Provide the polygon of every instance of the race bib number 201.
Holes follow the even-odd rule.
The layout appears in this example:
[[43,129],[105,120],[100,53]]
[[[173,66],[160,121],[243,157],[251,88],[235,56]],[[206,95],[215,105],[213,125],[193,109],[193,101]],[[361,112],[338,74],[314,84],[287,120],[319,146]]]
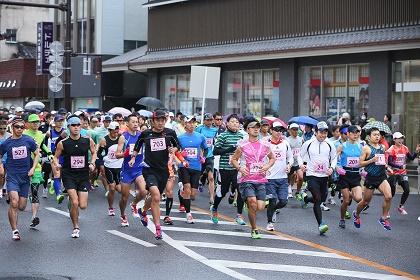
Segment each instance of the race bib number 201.
[[21,146],[19,147],[12,147],[12,155],[13,159],[23,159],[27,157],[27,155],[28,155],[26,146]]
[[150,142],[151,150],[152,152],[157,151],[166,150],[166,145],[165,138],[157,138],[155,139],[151,139]]

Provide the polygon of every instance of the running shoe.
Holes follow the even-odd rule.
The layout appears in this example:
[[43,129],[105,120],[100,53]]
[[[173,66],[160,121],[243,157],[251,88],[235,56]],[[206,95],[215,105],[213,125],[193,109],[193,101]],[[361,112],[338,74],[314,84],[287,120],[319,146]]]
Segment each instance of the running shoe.
[[140,216],[138,212],[137,205],[132,202],[131,204],[130,202],[131,211],[132,209],[132,214],[134,218],[140,218]]
[[268,198],[265,202],[265,208],[268,208],[269,202]]
[[179,208],[179,212],[184,213],[186,212],[186,210],[184,206],[185,205],[180,205]]
[[270,222],[269,222],[266,227],[266,230],[270,231],[274,231],[274,224]]
[[136,197],[136,192],[133,190],[128,191],[130,192],[130,194],[134,197]]
[[198,187],[198,190],[200,193],[203,192],[204,186],[200,183]]
[[237,200],[235,199],[232,204],[233,207],[237,207]]
[[42,196],[43,198],[47,198],[48,194],[48,189],[47,188],[43,188],[42,191]]
[[381,217],[378,221],[383,227],[386,230],[391,230],[391,225],[389,219],[385,219],[385,220]]
[[194,224],[194,221],[191,213],[187,213],[186,216],[186,223],[189,224]]
[[322,204],[320,206],[322,211],[330,211],[330,207],[329,209],[327,206],[326,207],[324,203],[320,203]]
[[71,235],[72,238],[79,238],[80,234],[80,230],[78,228],[74,228]]
[[105,197],[108,197],[109,193],[109,191],[106,191],[105,193]]
[[328,198],[327,203],[331,205],[336,205],[336,203],[333,197],[329,197],[331,198]]
[[295,199],[298,201],[302,201],[302,199],[303,199],[301,194],[298,192],[295,194]]
[[293,194],[292,193],[288,193],[288,199],[293,198]]
[[369,208],[371,206],[367,205],[363,208],[362,212],[366,212]]
[[254,239],[261,239],[262,237],[262,235],[260,234],[258,230],[252,230],[251,234],[251,238]]
[[171,220],[169,216],[166,216],[163,220],[164,224],[167,225],[173,225],[173,221]]
[[356,215],[356,211],[353,211],[352,215],[353,217],[353,221],[354,225],[356,228],[360,228],[361,224],[361,222],[360,217],[357,217]]
[[278,214],[277,209],[273,214],[272,218],[272,222],[275,223],[277,222],[277,212]]
[[328,231],[329,228],[327,227],[329,226],[323,223],[322,222],[319,226],[319,231],[321,235]]
[[31,228],[35,228],[40,222],[40,219],[38,217],[34,217],[32,220],[32,221],[30,225]]
[[108,216],[115,216],[115,213],[114,208],[109,208],[108,211]]
[[345,219],[350,219],[351,217],[351,213],[350,215],[349,211],[346,210],[345,215]]
[[140,217],[141,222],[143,226],[147,227],[148,226],[148,222],[147,211],[143,211],[139,214],[141,214]]
[[305,197],[308,195],[304,192],[301,193],[302,198],[301,203],[301,207],[305,209],[308,208],[308,203],[305,202]]
[[48,191],[50,195],[54,195],[55,191],[54,188],[53,181],[51,181],[49,187],[48,186]]
[[228,198],[228,202],[229,204],[233,204],[235,197],[235,193],[230,193],[229,197]]
[[22,238],[20,238],[20,234],[18,230],[14,230],[12,233],[12,238],[14,241],[18,241]]
[[216,210],[215,211],[213,205],[211,208],[212,219],[211,217],[213,223],[216,224],[218,224],[219,218],[218,219],[218,214]]
[[63,197],[65,196],[61,194],[57,196],[56,199],[57,203],[60,204],[62,203],[65,197]]
[[155,239],[157,240],[161,240],[163,238],[162,235],[162,231],[160,225],[156,225]]
[[164,192],[161,196],[161,201],[166,201],[166,195]]
[[235,219],[235,222],[239,225],[246,225],[246,222],[245,222],[240,214],[238,214]]
[[405,206],[402,206],[397,208],[398,212],[402,215],[407,215],[408,214],[404,207]]
[[121,227],[128,227],[129,225],[129,223],[126,215],[120,217],[121,223]]
[[339,223],[339,227],[343,229],[345,229],[345,220],[340,220]]
[[246,202],[245,202],[243,207],[243,211],[246,215],[248,212],[248,206]]

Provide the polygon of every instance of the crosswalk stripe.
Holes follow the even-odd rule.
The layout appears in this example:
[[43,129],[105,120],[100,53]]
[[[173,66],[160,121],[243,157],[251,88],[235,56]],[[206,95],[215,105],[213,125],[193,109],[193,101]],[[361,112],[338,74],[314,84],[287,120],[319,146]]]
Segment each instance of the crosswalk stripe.
[[53,212],[60,214],[67,217],[70,217],[70,214],[67,212],[51,207],[45,207],[45,209],[50,211]]
[[211,262],[216,265],[223,265],[230,268],[247,269],[270,271],[285,272],[327,275],[343,276],[348,277],[366,279],[389,280],[397,280],[408,279],[401,276],[385,274],[356,271],[334,269],[319,267],[303,266],[291,265],[271,264],[259,263],[245,262],[225,260],[212,260]]
[[[179,203],[177,202],[173,202],[173,204],[171,205],[179,206]],[[165,201],[161,201],[160,204],[161,205],[166,205],[166,202]]]
[[[170,226],[161,226],[162,230],[165,231],[190,232],[188,233],[202,233],[218,235],[232,236],[241,237],[246,237],[250,238],[250,233],[246,232],[225,231],[219,230],[214,230],[195,228],[176,227]],[[290,239],[283,237],[272,235],[265,234],[261,234],[264,239],[285,240],[290,241]]]
[[[210,220],[198,219],[194,219],[194,223],[199,223],[212,224],[214,223]],[[240,226],[236,223],[227,221],[219,221],[218,224],[225,225],[236,225]],[[176,221],[186,221],[186,218],[182,217],[171,217],[171,220]],[[147,216],[150,218],[152,218],[152,216],[150,215]],[[165,217],[163,216],[159,217],[162,219]]]
[[239,245],[216,243],[199,242],[189,241],[183,241],[177,240],[185,246],[190,247],[195,247],[208,248],[229,250],[250,251],[254,252],[273,253],[285,254],[298,255],[318,257],[334,258],[341,259],[348,259],[348,258],[335,254],[322,252],[312,251],[298,250],[277,248],[267,247],[251,246]]
[[[196,211],[191,210],[192,215],[193,214],[208,215],[207,213]],[[181,212],[177,209],[171,209],[171,213],[181,213],[185,214],[185,212]],[[164,208],[160,208],[161,211],[164,212],[167,210]]]
[[114,230],[107,230],[108,233],[121,237],[128,240],[146,247],[156,247],[156,245],[150,243],[134,237],[118,231]]

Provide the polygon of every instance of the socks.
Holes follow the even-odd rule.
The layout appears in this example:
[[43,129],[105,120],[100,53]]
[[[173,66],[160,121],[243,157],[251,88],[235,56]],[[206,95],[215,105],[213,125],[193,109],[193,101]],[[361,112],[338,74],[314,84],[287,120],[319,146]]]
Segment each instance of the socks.
[[166,216],[169,216],[170,214],[171,209],[173,204],[173,198],[166,198]]
[[55,192],[56,196],[60,195],[61,193],[61,178],[54,178],[53,181],[53,185]]

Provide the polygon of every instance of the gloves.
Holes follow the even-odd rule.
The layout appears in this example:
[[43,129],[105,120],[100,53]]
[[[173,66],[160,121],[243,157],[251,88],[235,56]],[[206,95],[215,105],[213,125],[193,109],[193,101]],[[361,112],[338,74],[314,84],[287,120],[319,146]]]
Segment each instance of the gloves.
[[206,158],[202,156],[200,156],[200,163],[203,164],[205,163]]
[[185,168],[189,168],[189,162],[187,161],[183,161],[182,163]]
[[342,167],[338,167],[337,166],[336,171],[339,175],[345,175],[346,173],[346,172]]

